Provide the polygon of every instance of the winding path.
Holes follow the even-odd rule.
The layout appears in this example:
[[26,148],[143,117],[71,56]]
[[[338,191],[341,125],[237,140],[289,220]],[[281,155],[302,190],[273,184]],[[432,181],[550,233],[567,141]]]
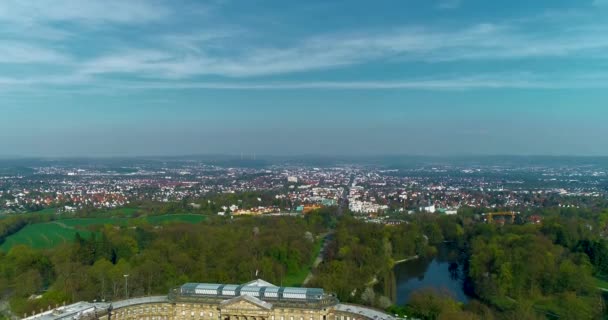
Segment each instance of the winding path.
[[330,232],[326,233],[323,237],[323,243],[321,249],[314,262],[307,276],[301,285],[305,286],[313,277],[313,270],[317,268],[320,263],[323,262],[326,248],[328,244],[331,237],[333,237],[334,232],[332,229]]

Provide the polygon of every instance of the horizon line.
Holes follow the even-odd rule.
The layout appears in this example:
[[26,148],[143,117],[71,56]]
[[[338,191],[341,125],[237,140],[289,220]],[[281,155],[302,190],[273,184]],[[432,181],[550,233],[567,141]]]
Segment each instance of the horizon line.
[[216,157],[239,158],[244,161],[260,161],[265,160],[259,158],[281,158],[288,159],[300,157],[313,158],[359,158],[390,157],[433,158],[463,158],[478,157],[487,158],[496,157],[543,158],[608,158],[608,155],[572,154],[489,154],[400,154],[393,153],[371,154],[324,154],[308,153],[285,155],[287,154],[271,154],[245,153],[241,154],[227,153],[200,153],[196,154],[189,154],[167,155],[150,154],[132,155],[50,155],[46,156],[36,155],[0,155],[0,160],[63,160],[86,159],[111,159],[174,158],[209,157]]

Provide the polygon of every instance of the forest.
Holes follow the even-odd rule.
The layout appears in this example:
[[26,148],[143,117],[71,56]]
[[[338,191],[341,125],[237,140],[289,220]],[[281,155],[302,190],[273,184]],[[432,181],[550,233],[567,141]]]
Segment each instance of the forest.
[[[84,300],[117,300],[126,297],[166,294],[169,289],[189,281],[200,282],[242,283],[258,277],[279,285],[301,285],[319,250],[324,237],[328,239],[322,262],[314,271],[314,276],[307,286],[320,287],[335,293],[341,301],[363,304],[422,319],[598,319],[605,316],[605,298],[598,286],[608,274],[608,243],[605,239],[608,222],[608,211],[546,209],[535,213],[543,216],[543,222],[538,224],[525,223],[520,218],[515,224],[495,225],[482,222],[474,211],[463,210],[457,215],[412,214],[399,225],[388,225],[364,222],[348,214],[337,217],[333,208],[328,208],[300,217],[209,217],[202,222],[193,224],[174,222],[154,226],[141,219],[123,226],[109,225],[89,226],[89,238],[77,233],[73,242],[52,249],[34,249],[22,244],[0,254],[0,288],[16,315],[63,303]],[[393,305],[395,285],[391,270],[397,261],[434,256],[438,247],[447,244],[456,247],[466,272],[463,280],[471,300],[465,304],[458,302],[448,293],[429,288],[414,293],[406,305]],[[2,220],[0,231],[5,235],[42,217],[28,220]],[[127,289],[125,274],[129,275]]]
[[[331,289],[343,300],[388,309],[393,313],[405,314],[423,319],[596,319],[604,317],[605,307],[604,298],[598,284],[608,273],[608,243],[604,238],[608,211],[594,213],[583,210],[547,210],[541,213],[544,218],[543,224],[527,224],[499,225],[480,223],[473,214],[462,213],[457,216],[416,214],[406,223],[396,226],[383,226],[361,222],[350,218],[342,219],[338,224],[335,241],[323,266],[317,270],[316,285]],[[406,306],[389,306],[392,287],[389,271],[395,260],[413,256],[433,255],[438,246],[447,243],[458,248],[465,270],[464,284],[472,300],[466,304],[459,303],[447,292],[431,288],[415,292]]]
[[[305,218],[285,217],[222,219],[210,219],[200,224],[168,223],[158,227],[141,223],[135,226],[91,226],[95,231],[89,239],[76,234],[75,242],[46,250],[36,250],[24,245],[15,246],[8,252],[0,254],[0,289],[9,297],[12,311],[17,315],[65,302],[101,300],[111,301],[124,298],[127,285],[129,297],[168,293],[169,289],[189,281],[200,282],[242,283],[258,277],[279,284],[294,285],[297,277],[304,272],[304,277],[320,243],[319,235],[325,231],[326,219],[319,214],[312,214]],[[127,284],[124,278],[125,273],[129,275]]]

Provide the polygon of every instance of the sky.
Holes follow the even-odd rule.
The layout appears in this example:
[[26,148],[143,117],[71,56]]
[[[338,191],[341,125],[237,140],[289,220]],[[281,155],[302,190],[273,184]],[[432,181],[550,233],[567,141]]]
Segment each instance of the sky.
[[1,0],[0,5],[0,156],[104,156],[221,154],[316,155],[582,155],[589,156],[608,155],[608,0],[523,0],[501,1],[473,0],[308,0],[226,0],[204,1],[172,0]]

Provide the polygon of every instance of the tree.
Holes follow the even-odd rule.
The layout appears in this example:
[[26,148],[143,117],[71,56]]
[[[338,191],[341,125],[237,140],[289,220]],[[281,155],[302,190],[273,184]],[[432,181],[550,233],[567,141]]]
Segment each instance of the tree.
[[100,258],[102,259],[96,261],[90,270],[91,279],[94,281],[98,289],[98,293],[97,298],[101,300],[106,300],[108,297],[108,291],[110,287],[111,280],[110,279],[110,271],[112,270],[113,266],[111,262],[104,258]]
[[457,319],[452,317],[457,315],[462,311],[456,301],[454,301],[448,293],[428,288],[430,289],[421,289],[416,291],[411,294],[407,305],[414,316],[419,317],[425,320],[432,320],[445,319],[440,317],[442,315],[447,319]]
[[125,279],[124,275],[129,274],[130,267],[128,263],[125,259],[120,259],[117,264],[113,266],[110,270],[109,275],[112,291],[112,299],[125,298],[125,293]]
[[374,302],[375,304],[375,299],[376,299],[374,290],[370,287],[367,287],[363,292],[361,295],[361,300],[365,303],[369,305],[372,305]]

